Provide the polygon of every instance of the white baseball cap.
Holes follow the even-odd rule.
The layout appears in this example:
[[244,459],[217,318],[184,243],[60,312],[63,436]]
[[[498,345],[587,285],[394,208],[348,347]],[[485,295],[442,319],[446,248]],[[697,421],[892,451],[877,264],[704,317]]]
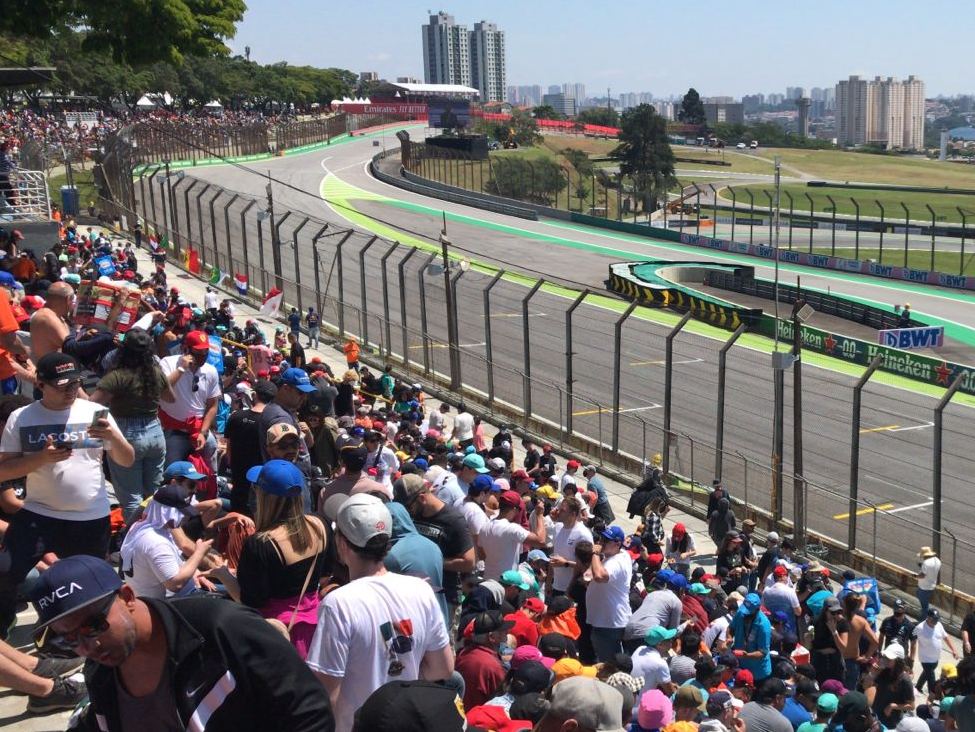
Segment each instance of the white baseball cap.
[[335,521],[338,529],[349,542],[359,548],[365,547],[369,540],[379,535],[391,536],[392,528],[392,517],[385,505],[379,498],[368,494],[359,494],[350,497],[338,508]]

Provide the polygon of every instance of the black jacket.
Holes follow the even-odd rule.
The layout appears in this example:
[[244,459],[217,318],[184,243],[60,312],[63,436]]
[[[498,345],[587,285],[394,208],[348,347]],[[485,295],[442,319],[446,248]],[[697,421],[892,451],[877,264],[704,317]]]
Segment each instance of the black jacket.
[[[171,600],[143,599],[162,622],[170,658],[171,684],[179,717],[184,729],[237,732],[255,731],[334,732],[334,720],[326,692],[309,668],[286,639],[255,611],[230,601],[209,596],[200,596]],[[106,732],[122,732],[114,669],[88,661],[85,672],[91,703],[80,720],[79,729]],[[200,724],[190,724],[195,713]]]

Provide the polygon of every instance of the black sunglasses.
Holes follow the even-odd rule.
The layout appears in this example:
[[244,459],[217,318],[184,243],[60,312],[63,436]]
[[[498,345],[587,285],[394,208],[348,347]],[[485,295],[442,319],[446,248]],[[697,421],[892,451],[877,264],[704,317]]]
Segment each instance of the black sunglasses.
[[46,626],[37,632],[34,637],[35,644],[38,649],[53,648],[63,652],[74,651],[83,640],[94,640],[107,631],[110,626],[107,619],[118,593],[112,593],[100,607],[98,611],[92,615],[83,623],[72,631],[62,634],[55,633],[50,626]]
[[200,378],[199,374],[194,374],[193,378],[192,387],[192,392],[197,392],[199,389],[199,382]]

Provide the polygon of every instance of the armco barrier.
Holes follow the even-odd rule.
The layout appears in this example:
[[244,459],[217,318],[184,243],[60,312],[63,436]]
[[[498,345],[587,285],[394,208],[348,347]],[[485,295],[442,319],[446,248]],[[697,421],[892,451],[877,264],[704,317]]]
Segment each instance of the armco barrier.
[[[762,314],[762,310],[744,308],[722,300],[705,295],[656,273],[656,269],[672,269],[684,266],[696,269],[706,269],[707,265],[699,262],[676,263],[672,262],[631,262],[611,264],[609,268],[608,289],[631,300],[646,304],[653,304],[683,312],[691,312],[695,318],[723,328],[734,330],[743,323],[755,325]],[[642,275],[636,271],[641,268],[651,269]]]
[[[880,370],[935,386],[948,387],[959,374],[964,376],[960,391],[975,395],[975,368],[905,351],[802,325],[801,330],[802,344],[804,348],[857,364],[867,366],[878,355],[883,357]],[[758,331],[769,337],[775,337],[775,318],[764,314],[758,321]],[[780,319],[778,323],[778,335],[781,340],[792,343],[794,338],[794,329],[791,321]]]

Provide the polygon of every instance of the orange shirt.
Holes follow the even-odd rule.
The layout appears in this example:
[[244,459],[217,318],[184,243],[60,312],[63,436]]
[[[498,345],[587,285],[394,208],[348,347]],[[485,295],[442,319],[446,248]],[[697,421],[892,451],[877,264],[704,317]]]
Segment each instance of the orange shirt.
[[17,280],[29,280],[37,273],[37,268],[33,261],[28,257],[18,257],[10,271]]
[[[18,329],[18,324],[14,314],[9,296],[4,288],[0,288],[0,334],[15,333]],[[1,346],[0,348],[0,379],[6,379],[14,375],[15,372],[11,364],[14,355]]]
[[342,347],[347,359],[347,363],[352,364],[357,362],[359,358],[360,348],[359,344],[354,341],[349,341]]

